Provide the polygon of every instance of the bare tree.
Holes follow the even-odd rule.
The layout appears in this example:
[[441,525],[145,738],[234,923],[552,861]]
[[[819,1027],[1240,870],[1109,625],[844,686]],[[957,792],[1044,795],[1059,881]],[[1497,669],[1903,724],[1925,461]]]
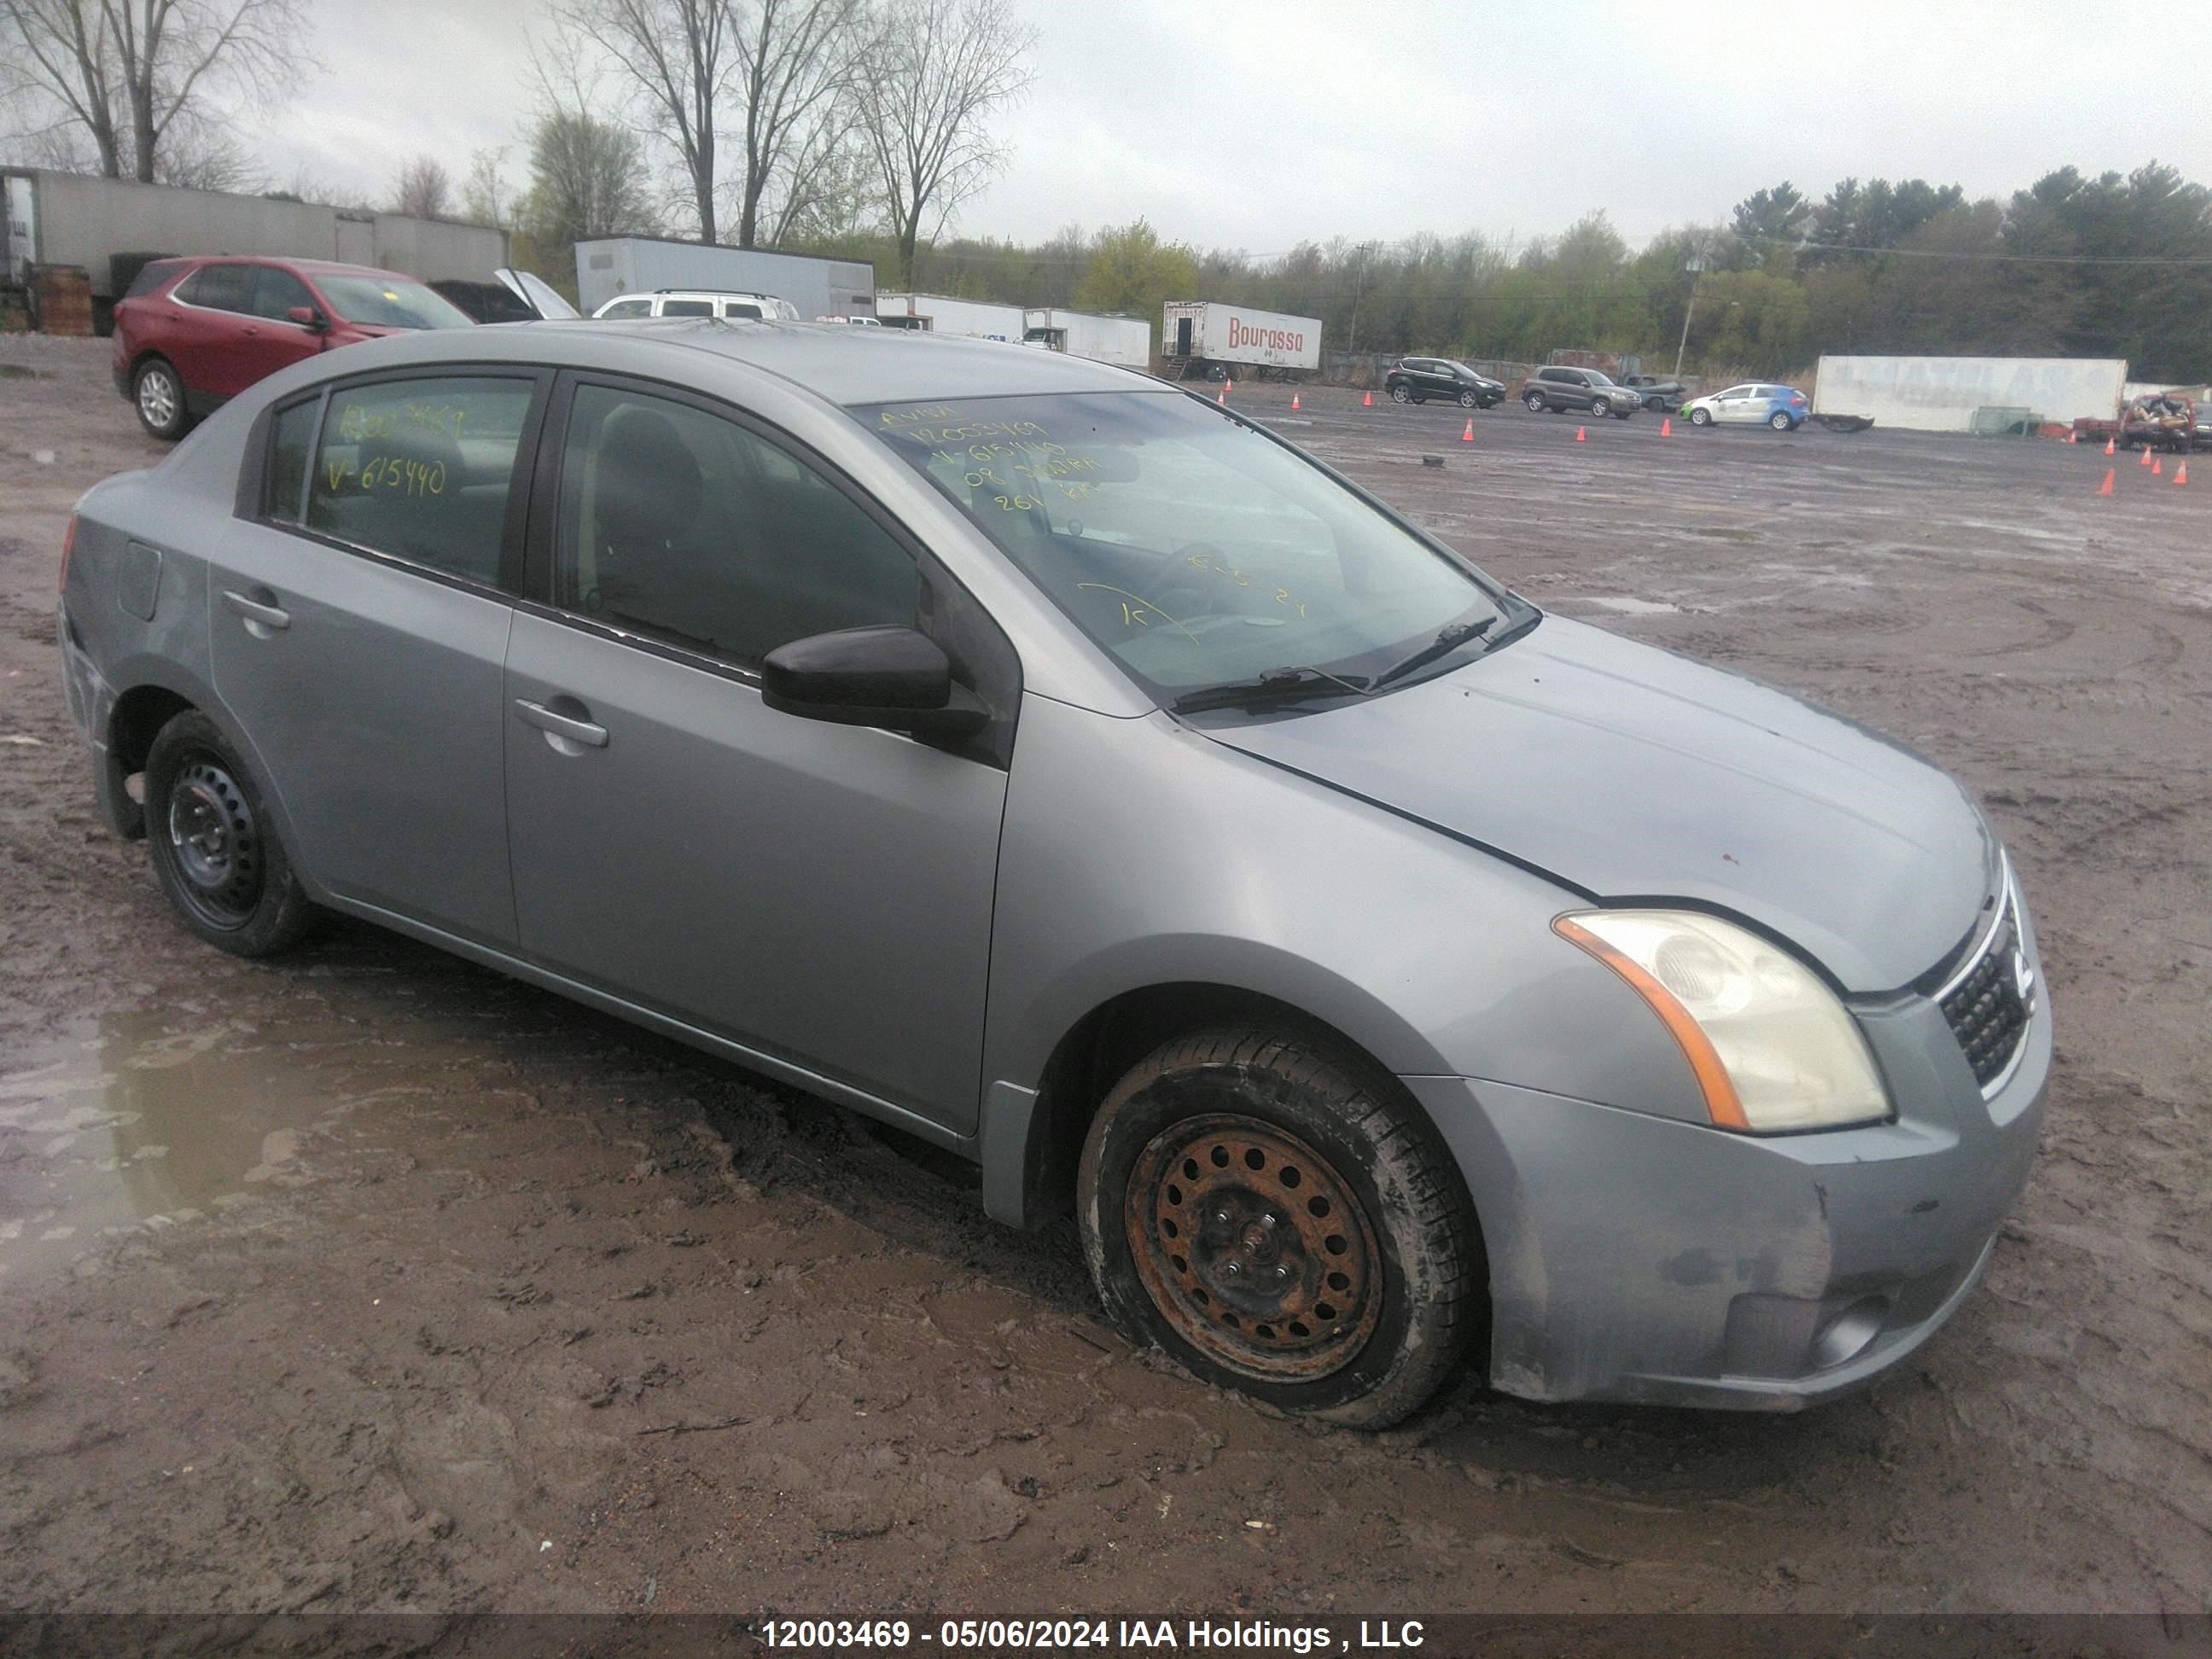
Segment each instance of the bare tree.
[[156,157],[155,182],[173,187],[203,191],[246,193],[262,190],[264,179],[243,147],[212,123],[195,120],[173,128]]
[[641,129],[665,141],[677,152],[702,241],[717,240],[715,190],[717,166],[716,111],[731,68],[732,24],[730,0],[574,0],[555,13],[562,25],[596,48],[635,108]]
[[757,0],[738,16],[732,92],[743,105],[744,155],[736,243],[748,248],[758,245],[766,220],[769,246],[776,246],[804,222],[830,210],[846,191],[860,111],[848,95],[860,78],[870,45],[862,0]]
[[94,148],[99,172],[108,178],[122,176],[125,136],[118,128],[120,87],[112,64],[100,0],[0,0],[0,92],[9,104],[33,109],[33,119],[24,136],[43,139],[50,153],[64,154],[74,149],[73,132],[84,134]]
[[88,134],[103,174],[153,182],[163,177],[162,148],[197,127],[203,160],[188,172],[204,171],[205,156],[221,154],[225,142],[215,119],[218,106],[263,101],[270,88],[295,83],[304,52],[303,0],[0,0],[0,89],[46,105],[56,124],[76,127]]
[[422,219],[438,220],[451,216],[453,194],[450,176],[442,163],[428,154],[419,154],[401,168],[395,184],[393,211],[401,215]]
[[511,223],[511,191],[502,172],[507,153],[504,145],[472,150],[471,156],[469,176],[463,189],[461,215],[467,222],[505,228]]
[[860,118],[881,199],[899,249],[901,285],[913,286],[915,246],[926,222],[933,239],[960,206],[1005,165],[1009,151],[986,119],[993,111],[1021,97],[1035,78],[1024,60],[1038,35],[1035,27],[1018,24],[1008,0],[915,0],[884,18],[872,46],[860,100]]

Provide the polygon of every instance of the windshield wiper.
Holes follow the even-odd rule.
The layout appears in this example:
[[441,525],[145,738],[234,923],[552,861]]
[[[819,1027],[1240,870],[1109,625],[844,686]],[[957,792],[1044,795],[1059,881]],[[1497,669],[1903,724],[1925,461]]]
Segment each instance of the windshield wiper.
[[1494,612],[1476,621],[1449,624],[1437,634],[1432,641],[1375,677],[1370,688],[1377,690],[1439,659],[1468,642],[1481,637],[1500,620],[1498,613]]
[[1224,708],[1240,708],[1313,698],[1367,695],[1372,684],[1342,678],[1313,667],[1279,667],[1263,672],[1253,680],[1212,686],[1187,694],[1170,704],[1172,713],[1185,714]]

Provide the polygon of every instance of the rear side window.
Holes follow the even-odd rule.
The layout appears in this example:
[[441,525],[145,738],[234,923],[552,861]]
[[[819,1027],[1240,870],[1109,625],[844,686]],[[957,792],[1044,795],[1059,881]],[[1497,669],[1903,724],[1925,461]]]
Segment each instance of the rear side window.
[[444,376],[383,381],[333,390],[307,486],[306,526],[352,544],[475,582],[497,584],[507,508],[517,453],[536,387],[530,379]]
[[724,301],[723,314],[727,319],[763,319],[763,314],[761,307],[752,302],[738,301]]
[[156,290],[174,276],[181,267],[181,260],[157,260],[144,265],[130,285],[124,297],[127,299],[139,298]]
[[705,301],[686,300],[670,300],[663,302],[661,315],[665,317],[710,317],[713,313],[713,302]]
[[240,313],[250,312],[257,268],[249,265],[235,264],[211,264],[201,268],[180,286],[175,296],[189,303],[207,308]]
[[306,489],[307,464],[314,440],[316,420],[321,406],[319,398],[313,398],[279,411],[272,423],[270,453],[266,474],[266,516],[280,522],[296,523],[301,517]]

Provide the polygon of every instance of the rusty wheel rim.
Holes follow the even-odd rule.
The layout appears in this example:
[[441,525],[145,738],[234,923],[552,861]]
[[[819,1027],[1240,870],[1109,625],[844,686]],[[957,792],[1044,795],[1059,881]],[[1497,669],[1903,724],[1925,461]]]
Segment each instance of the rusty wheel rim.
[[1328,1161],[1294,1135],[1263,1121],[1237,1115],[1218,1115],[1182,1121],[1164,1129],[1140,1152],[1126,1190],[1123,1222],[1139,1279],[1176,1333],[1208,1359],[1241,1374],[1260,1379],[1312,1381],[1332,1375],[1356,1359],[1379,1322],[1382,1300],[1381,1255],[1363,1206]]

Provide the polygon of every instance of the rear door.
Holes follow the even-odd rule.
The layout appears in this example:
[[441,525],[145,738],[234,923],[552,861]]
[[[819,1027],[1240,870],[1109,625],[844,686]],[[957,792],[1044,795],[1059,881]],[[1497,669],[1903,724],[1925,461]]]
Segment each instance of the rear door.
[[513,483],[527,462],[550,376],[527,370],[440,368],[343,382],[284,405],[267,418],[258,511],[240,518],[208,564],[215,685],[284,806],[301,864],[336,894],[479,942],[511,946],[515,933],[501,781],[502,669],[521,557],[522,499]]
[[246,372],[251,358],[243,333],[252,306],[257,267],[228,262],[205,264],[180,283],[172,295],[172,314],[161,345],[191,391],[222,398],[231,397],[261,376]]
[[519,612],[507,660],[504,746],[512,861],[523,948],[536,961],[819,1078],[844,1082],[964,1133],[975,1127],[992,904],[1006,773],[996,754],[950,750],[883,730],[802,720],[767,708],[758,689],[761,659],[777,645],[821,631],[875,623],[922,623],[971,679],[977,652],[1012,651],[984,623],[993,643],[964,645],[949,620],[967,600],[866,499],[797,445],[728,406],[661,386],[580,374],[556,402],[534,500],[531,596]]
[[276,266],[253,266],[253,284],[248,301],[251,314],[241,325],[234,349],[242,388],[299,361],[320,354],[325,336],[313,328],[292,320],[289,313],[295,307],[318,309],[313,295],[296,276]]

